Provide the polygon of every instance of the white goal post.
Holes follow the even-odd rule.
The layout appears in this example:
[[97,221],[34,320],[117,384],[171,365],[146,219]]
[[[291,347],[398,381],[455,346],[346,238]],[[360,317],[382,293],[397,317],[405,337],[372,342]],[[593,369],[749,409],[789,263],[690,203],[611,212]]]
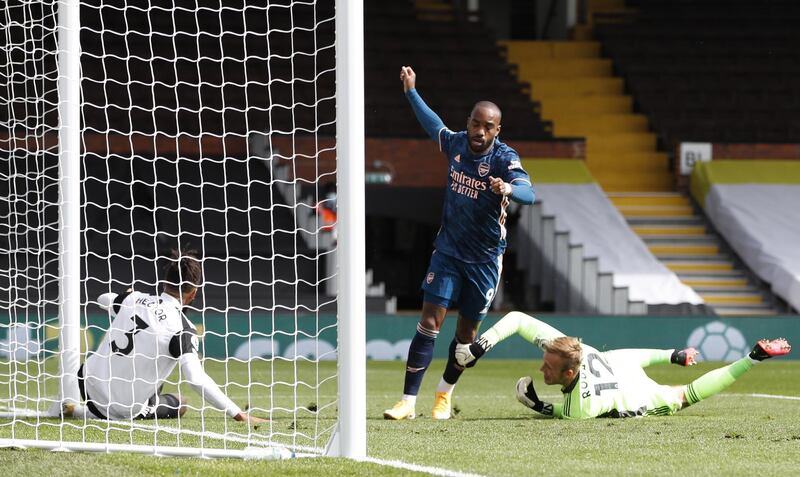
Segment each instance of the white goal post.
[[[366,458],[363,0],[8,0],[0,11],[0,187],[6,191],[0,207],[0,447],[101,452],[131,452],[156,455],[258,458],[323,455]],[[188,413],[176,418],[106,420],[87,412],[65,417],[72,409],[84,407],[86,394],[77,376],[88,356],[102,354],[101,343],[118,325],[97,299],[102,293],[122,293],[129,288],[155,297],[162,293],[163,270],[171,250],[196,249],[204,278],[196,301],[182,309],[197,331],[203,369],[236,405],[267,422],[254,426],[232,420],[189,386],[179,365],[164,382],[153,382],[154,395],[169,393],[187,398]],[[129,334],[129,353],[136,353],[136,324]],[[133,384],[108,379],[108,388]]]

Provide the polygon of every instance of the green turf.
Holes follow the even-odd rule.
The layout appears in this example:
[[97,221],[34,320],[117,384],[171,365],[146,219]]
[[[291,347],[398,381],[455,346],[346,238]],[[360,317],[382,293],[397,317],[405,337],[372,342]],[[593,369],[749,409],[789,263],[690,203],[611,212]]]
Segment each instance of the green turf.
[[[561,421],[538,418],[515,401],[513,386],[519,376],[530,374],[540,380],[533,362],[488,360],[463,375],[454,399],[455,419],[439,423],[426,418],[444,362],[434,362],[419,398],[417,409],[421,416],[412,422],[385,422],[380,414],[396,400],[401,390],[403,362],[370,362],[368,366],[368,454],[372,457],[487,475],[743,475],[752,476],[766,469],[782,469],[790,474],[800,465],[800,401],[760,398],[747,395],[753,393],[800,396],[800,362],[774,360],[756,367],[723,393],[673,416],[618,420]],[[117,475],[409,475],[409,471],[366,463],[354,463],[341,459],[320,458],[279,461],[204,460],[187,458],[158,458],[123,454],[103,455],[54,453],[46,451],[0,450],[0,463],[16,475]],[[652,378],[666,384],[683,384],[718,365],[705,363],[689,369],[660,365],[647,369]],[[298,412],[296,419],[278,415],[273,425],[283,431],[295,425],[310,433],[315,425],[307,413]],[[206,420],[207,428],[245,431],[243,425],[213,417]],[[559,400],[557,388],[542,387],[539,394]],[[228,373],[237,380],[245,375],[245,368],[228,367]],[[0,438],[9,436],[9,427],[0,420]],[[211,370],[221,382],[223,367],[217,365]],[[328,362],[319,368],[323,375],[333,370]],[[130,433],[116,434],[113,439],[129,439]],[[308,395],[296,403],[302,409]],[[185,427],[196,425],[197,421],[186,420]],[[272,398],[285,402],[286,396]]]

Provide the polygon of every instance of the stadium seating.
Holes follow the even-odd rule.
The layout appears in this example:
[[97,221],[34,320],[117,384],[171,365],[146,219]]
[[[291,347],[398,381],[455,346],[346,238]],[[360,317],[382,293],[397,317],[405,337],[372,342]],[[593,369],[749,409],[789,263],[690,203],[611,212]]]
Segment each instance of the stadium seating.
[[800,253],[796,243],[800,232],[800,210],[797,206],[800,201],[800,162],[795,161],[743,160],[716,160],[696,164],[691,179],[692,194],[703,207],[708,216],[745,263],[780,297],[796,311],[800,309]]
[[[535,302],[525,304],[534,309],[549,305],[559,311],[617,314],[673,313],[704,314],[713,313],[692,289],[680,282],[677,276],[658,261],[642,240],[633,233],[622,216],[594,181],[582,161],[566,160],[524,160],[525,168],[536,173],[537,204],[522,211],[517,230],[517,268],[525,271],[524,280],[531,290],[527,293]],[[576,202],[582,203],[582,207],[575,207]]]
[[[315,18],[330,18],[334,1],[328,0],[311,5],[293,3],[291,8],[271,8],[267,20],[258,9],[235,9],[187,11],[178,10],[175,15],[159,15],[145,12],[127,13],[112,8],[82,9],[84,118],[88,130],[102,132],[158,132],[169,134],[227,133],[246,134],[250,129],[334,136],[335,49],[316,49],[317,44],[329,44],[335,31],[333,21],[324,22],[312,31]],[[387,2],[365,1],[366,132],[369,137],[421,137],[424,133],[409,113],[393,119],[399,108],[408,109],[398,79],[400,66],[411,65],[418,71],[420,89],[424,97],[453,129],[462,126],[473,102],[486,99],[497,102],[504,111],[504,138],[539,139],[552,137],[548,124],[540,119],[536,109],[501,57],[489,31],[479,23],[428,21],[418,19],[411,1]],[[251,33],[243,40],[240,32],[265,32],[266,24],[270,24],[269,45]],[[139,29],[138,33],[122,34],[128,23]],[[220,34],[220,14],[226,30]],[[179,97],[181,110],[173,111]],[[274,30],[285,27],[286,33]]]
[[800,69],[800,53],[796,47],[800,36],[796,23],[800,15],[800,3],[782,0],[760,2],[709,0],[698,2],[655,0],[629,0],[626,5],[636,8],[605,22],[595,19],[594,36],[603,43],[604,52],[613,59],[616,71],[623,76],[639,110],[647,114],[659,136],[661,148],[670,149],[682,141],[778,143],[796,141],[800,116],[800,94],[794,85]]
[[[334,0],[313,2],[271,1],[269,9],[241,8],[242,2],[227,1],[224,8],[179,8],[167,16],[161,9],[120,8],[131,3],[121,0],[88,1],[81,10],[82,123],[86,156],[84,197],[88,204],[85,217],[88,275],[94,277],[87,289],[91,296],[110,278],[154,282],[157,271],[150,263],[128,260],[132,252],[147,257],[162,256],[175,244],[177,228],[208,260],[208,276],[225,276],[228,283],[273,282],[277,275],[289,282],[316,283],[318,270],[303,263],[295,267],[281,257],[312,256],[304,241],[289,236],[296,220],[288,211],[297,198],[277,193],[268,186],[276,171],[256,158],[246,139],[269,131],[274,145],[289,137],[279,152],[290,157],[304,135],[335,136],[335,48],[317,48],[332,43],[335,25],[332,19]],[[462,128],[473,102],[487,99],[497,102],[503,110],[503,138],[552,139],[550,124],[541,120],[524,84],[519,84],[484,25],[446,17],[419,16],[412,1],[385,2],[373,0],[365,2],[366,134],[372,137],[423,138],[424,133],[409,108],[398,77],[400,65],[412,65],[418,71],[421,94],[452,129]],[[247,307],[251,298],[245,290],[208,285],[206,297]],[[54,75],[43,78],[33,91],[48,91],[46,100],[56,104]],[[22,101],[0,111],[0,121],[27,116]],[[205,149],[201,144],[210,137],[239,142],[237,148]],[[133,210],[133,220],[121,224],[108,221],[118,207]],[[224,179],[258,182],[248,191],[229,186],[222,195]],[[248,263],[236,261],[250,253],[257,254],[254,276]],[[47,127],[57,128],[57,115],[47,114]],[[293,293],[278,290],[276,297],[294,301]],[[30,85],[19,83],[17,95],[29,94]],[[254,216],[275,210],[269,220]],[[178,144],[195,141],[195,147],[183,148]],[[255,291],[267,297],[272,292],[266,288]],[[319,305],[319,299],[311,297],[310,308]],[[313,295],[301,286],[301,296]],[[204,206],[189,210],[187,203]],[[313,150],[308,156],[325,155]]]
[[656,193],[611,193],[608,197],[625,218],[632,231],[637,234],[648,247],[651,253],[665,266],[676,274],[685,285],[692,287],[695,291],[716,314],[724,316],[735,315],[772,315],[780,310],[773,306],[771,294],[760,285],[758,280],[741,262],[708,220],[696,208],[685,194],[676,192]]
[[558,136],[577,136],[586,138],[586,165],[605,191],[666,191],[672,188],[672,179],[669,173],[667,155],[656,150],[656,136],[650,131],[647,117],[633,113],[633,99],[625,94],[623,80],[613,76],[612,63],[609,59],[600,57],[600,44],[596,42],[560,42],[515,40],[501,43],[507,50],[508,60],[518,66],[519,78],[531,84],[531,97],[542,104],[542,116],[553,123],[554,134]]
[[252,131],[294,132],[333,135],[335,73],[335,53],[333,48],[316,49],[318,44],[332,44],[334,32],[333,21],[322,22],[315,30],[315,18],[332,18],[334,1],[324,1],[317,4],[274,4],[266,18],[260,9],[187,9],[178,9],[171,15],[159,14],[160,10],[117,9],[112,2],[104,2],[105,8],[81,8],[82,38],[82,73],[83,116],[87,131],[125,134],[129,132],[175,134],[246,134]]
[[377,137],[422,137],[424,133],[412,114],[397,114],[409,110],[399,82],[399,70],[401,66],[412,66],[418,74],[418,88],[423,98],[448,126],[454,129],[463,129],[472,104],[481,100],[489,100],[498,104],[503,112],[503,138],[537,140],[553,138],[551,126],[538,115],[538,105],[528,98],[528,85],[516,81],[513,69],[505,62],[491,32],[480,22],[465,22],[454,19],[439,21],[420,18],[428,16],[418,14],[410,1],[384,2],[373,0],[365,2],[366,47],[365,64],[367,135]]

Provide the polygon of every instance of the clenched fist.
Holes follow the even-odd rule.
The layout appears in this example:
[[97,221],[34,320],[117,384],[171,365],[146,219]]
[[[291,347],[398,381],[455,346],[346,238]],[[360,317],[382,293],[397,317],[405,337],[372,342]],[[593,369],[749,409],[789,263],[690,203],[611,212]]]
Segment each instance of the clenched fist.
[[490,177],[490,186],[493,192],[498,195],[507,196],[512,193],[512,189],[511,184],[505,182],[500,178]]
[[410,90],[415,88],[416,74],[410,66],[402,66],[400,74],[400,79],[403,83],[404,88],[404,92],[408,92]]

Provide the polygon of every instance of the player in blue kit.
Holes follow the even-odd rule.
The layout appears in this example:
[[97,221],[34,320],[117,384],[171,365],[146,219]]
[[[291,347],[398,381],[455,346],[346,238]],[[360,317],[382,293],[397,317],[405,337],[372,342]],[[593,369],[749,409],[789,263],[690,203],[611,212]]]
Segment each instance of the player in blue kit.
[[405,93],[419,122],[448,159],[448,180],[442,216],[442,224],[434,243],[435,249],[422,285],[424,296],[422,315],[409,348],[403,395],[400,401],[383,413],[386,420],[414,419],[416,399],[424,374],[432,359],[435,341],[448,308],[458,304],[459,312],[455,336],[450,345],[448,362],[437,390],[432,415],[433,419],[449,419],[451,414],[451,397],[453,389],[464,368],[458,365],[455,358],[455,345],[473,343],[482,320],[490,307],[498,286],[502,267],[502,255],[506,246],[506,210],[510,200],[523,204],[532,204],[535,198],[533,188],[516,152],[497,138],[501,128],[501,111],[494,103],[482,101],[475,104],[467,121],[467,131],[454,132],[445,127],[442,121],[424,102],[415,89],[416,75],[411,67],[403,66],[400,73]]

